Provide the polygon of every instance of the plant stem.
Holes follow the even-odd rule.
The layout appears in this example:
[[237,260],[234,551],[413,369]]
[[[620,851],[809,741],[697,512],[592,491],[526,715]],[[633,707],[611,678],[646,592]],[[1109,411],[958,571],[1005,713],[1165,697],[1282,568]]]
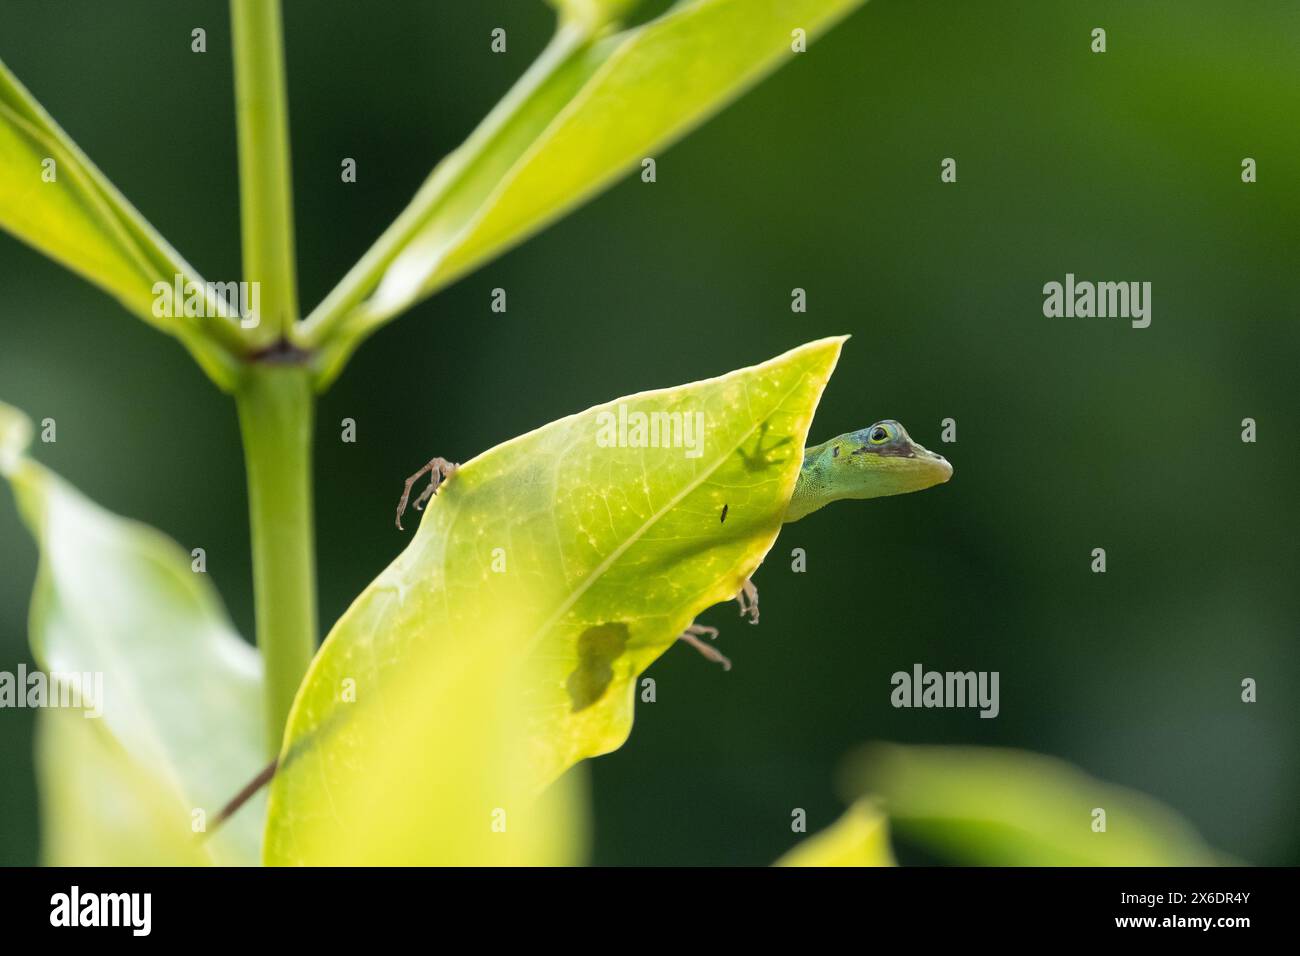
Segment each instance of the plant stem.
[[[315,651],[317,623],[311,472],[312,386],[305,367],[271,361],[251,361],[235,393],[244,444],[249,493],[257,641],[263,660],[267,707],[268,755],[277,756],[293,698]],[[279,0],[231,0],[244,279],[258,285],[261,323],[249,335],[253,346],[263,350],[289,340],[298,317],[281,6]]]
[[306,368],[266,364],[250,368],[236,395],[245,452],[249,495],[257,641],[263,658],[267,708],[268,754],[277,756],[291,704],[316,648],[317,618],[311,471],[311,442],[314,395]]
[[285,76],[283,53],[281,7],[279,0],[231,0],[234,54],[244,279],[261,284],[261,322],[251,337],[263,347],[287,336],[298,318]]

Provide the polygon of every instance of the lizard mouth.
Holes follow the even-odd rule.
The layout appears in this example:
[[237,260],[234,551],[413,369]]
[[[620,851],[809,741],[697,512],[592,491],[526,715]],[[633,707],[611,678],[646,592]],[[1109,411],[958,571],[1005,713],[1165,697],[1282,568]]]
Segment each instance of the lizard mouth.
[[952,477],[953,471],[953,466],[947,459],[940,455],[930,453],[934,458],[941,475],[940,482],[946,482]]
[[953,467],[946,458],[919,445],[913,444],[913,457],[921,460],[926,464],[927,468],[932,470],[936,478],[936,483],[943,483],[948,481],[953,473]]
[[874,447],[864,445],[852,451],[850,455],[872,454],[884,457],[915,459],[940,466],[940,470],[946,469],[948,476],[952,474],[952,466],[943,456],[930,451],[923,446],[910,441],[906,441],[897,444]]

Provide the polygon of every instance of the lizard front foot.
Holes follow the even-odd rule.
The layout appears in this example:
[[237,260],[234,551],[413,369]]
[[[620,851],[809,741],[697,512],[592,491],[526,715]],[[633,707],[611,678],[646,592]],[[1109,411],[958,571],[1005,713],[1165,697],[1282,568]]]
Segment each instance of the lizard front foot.
[[440,486],[451,478],[459,468],[458,464],[436,456],[406,480],[403,492],[397,507],[396,527],[403,531],[402,517],[406,510],[410,493],[415,482],[426,473],[430,473],[430,483],[414,502],[414,510],[421,511],[426,503],[438,490]]
[[748,617],[749,623],[757,625],[759,621],[758,590],[751,580],[747,579],[744,583],[740,592],[736,595],[735,599],[739,606],[740,617]]
[[703,642],[701,638],[706,636],[711,640],[715,640],[719,633],[716,628],[692,623],[683,633],[678,636],[678,640],[684,641],[693,647],[708,660],[721,664],[725,671],[729,671],[732,665],[730,660],[711,645]]

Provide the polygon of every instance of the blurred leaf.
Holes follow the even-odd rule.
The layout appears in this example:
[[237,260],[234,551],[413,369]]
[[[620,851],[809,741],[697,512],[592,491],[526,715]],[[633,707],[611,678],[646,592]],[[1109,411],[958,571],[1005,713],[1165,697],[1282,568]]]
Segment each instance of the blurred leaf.
[[260,663],[255,652],[234,633],[206,576],[192,571],[190,557],[160,532],[105,512],[7,441],[23,430],[21,412],[0,402],[0,457],[21,511],[42,552],[29,623],[33,654],[45,673],[103,675],[82,684],[103,716],[91,718],[78,711],[41,713],[38,759],[48,862],[63,865],[256,863],[264,800],[255,800],[205,843],[198,844],[192,831],[192,810],[203,809],[209,819],[260,769],[263,741]]
[[0,401],[0,474],[7,474],[17,467],[30,443],[32,435],[32,428],[30,419],[15,408]]
[[[488,451],[463,467],[432,500],[410,545],[357,599],[331,632],[300,689],[287,729],[281,769],[272,785],[265,846],[267,863],[443,863],[493,859],[509,852],[485,826],[493,808],[517,806],[576,762],[618,748],[630,733],[637,679],[704,607],[732,598],[774,542],[796,480],[807,429],[843,341],[827,338],[722,378],[626,397],[552,423]],[[698,458],[681,447],[609,447],[601,440],[605,414],[618,418],[622,409],[633,423],[638,413],[663,413],[705,423]],[[537,862],[526,845],[504,861]]]
[[[153,283],[161,281],[173,287],[176,274],[201,283],[202,279],[112,185],[0,61],[0,183],[0,227],[109,292],[129,310],[156,327],[178,337],[216,382],[227,388],[234,382],[233,358],[243,347],[236,322],[227,318],[155,317]],[[54,160],[54,182],[44,181],[44,161]]]
[[[159,785],[159,776],[133,759],[110,734],[103,733],[97,720],[84,719],[80,712],[66,709],[46,709],[37,714],[35,752],[39,791],[42,863],[49,866],[207,866],[214,861],[188,829],[188,814],[179,813],[175,795]],[[217,858],[226,863],[257,862],[245,855]],[[158,822],[171,819],[171,826],[160,827]]]
[[[509,631],[488,629],[441,634],[406,632],[401,644],[370,628],[387,626],[381,607],[357,616],[352,612],[338,625],[328,659],[311,670],[290,720],[290,734],[305,723],[313,727],[308,737],[294,736],[272,785],[263,858],[269,865],[425,865],[474,866],[575,865],[585,862],[587,813],[584,776],[566,777],[538,803],[535,782],[528,777],[529,741],[523,732],[528,668],[511,666]],[[367,591],[373,605],[402,600],[390,593]]]
[[[1213,865],[1226,862],[1205,845],[1193,828],[1177,812],[1142,793],[1096,780],[1057,758],[1016,750],[973,747],[880,745],[871,746],[850,763],[848,778],[851,792],[877,795],[898,832],[927,846],[932,852],[965,864],[1023,866],[1158,866]],[[1105,810],[1106,832],[1092,831],[1094,807]]]
[[[525,238],[599,191],[633,163],[656,154],[730,101],[793,53],[792,30],[804,29],[810,38],[859,5],[862,0],[693,0],[679,4],[654,21],[613,35],[599,36],[576,22],[564,22],[551,45],[463,145],[440,163],[407,209],[309,318],[303,341],[326,349],[317,361],[321,384],[328,383],[363,337],[401,311]],[[591,6],[570,0],[567,7]]]
[[888,821],[871,799],[860,799],[852,805],[835,824],[803,841],[779,859],[775,865],[791,867],[888,867],[897,865],[889,843]]
[[629,10],[638,4],[641,0],[548,0],[565,18],[580,23],[592,30],[614,22]]

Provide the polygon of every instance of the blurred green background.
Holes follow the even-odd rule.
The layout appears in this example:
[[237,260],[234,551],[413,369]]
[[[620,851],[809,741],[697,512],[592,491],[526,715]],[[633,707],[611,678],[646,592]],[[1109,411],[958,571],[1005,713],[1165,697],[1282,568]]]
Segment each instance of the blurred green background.
[[[813,441],[890,416],[956,463],[955,480],[927,494],[831,508],[785,530],[758,576],[763,623],[743,625],[732,605],[707,612],[736,668],[725,674],[682,646],[653,666],[659,701],[640,705],[630,742],[593,765],[596,863],[769,863],[792,844],[790,809],[803,806],[815,831],[841,812],[833,781],[842,756],[862,740],[1013,745],[1060,755],[1101,778],[1142,789],[1183,811],[1214,846],[1257,864],[1300,864],[1297,656],[1300,447],[1296,442],[1300,215],[1300,5],[1193,2],[1049,4],[874,1],[658,161],[657,184],[634,175],[574,215],[405,316],[367,343],[319,406],[316,478],[322,625],[328,625],[405,544],[391,520],[402,478],[435,453],[461,460],[540,424],[621,394],[713,376],[829,333],[854,333],[814,423]],[[0,235],[0,398],[58,424],[58,441],[34,453],[103,505],[207,549],[209,570],[243,634],[253,633],[245,485],[234,410],[172,341],[7,235]],[[288,2],[285,9],[301,302],[314,306],[541,49],[554,21],[541,1]],[[209,278],[237,278],[240,262],[228,13],[223,2],[6,0],[0,16],[0,56],[138,208]],[[0,710],[0,864],[38,860],[30,710]],[[1001,714],[891,709],[889,674],[918,662],[931,669],[1001,671]],[[1120,319],[1044,319],[1041,287],[1065,277],[1153,282],[1153,325],[1137,331]],[[25,621],[37,554],[7,495],[0,502],[0,671],[28,661]],[[489,30],[507,28],[509,54],[489,53]],[[490,289],[508,289],[508,314],[489,312]],[[940,159],[958,159],[958,183],[940,184]],[[790,313],[790,289],[808,289],[808,314]],[[1259,680],[1259,703],[1239,702],[1244,676]],[[190,29],[206,28],[209,53],[190,53]],[[1259,421],[1258,444],[1238,440],[1244,416]],[[340,183],[341,158],[357,158],[358,183]],[[1108,573],[1089,573],[1092,548],[1107,548]],[[958,421],[956,445],[938,442],[943,417]],[[1240,183],[1240,161],[1257,159],[1259,183]],[[1109,52],[1091,54],[1089,32],[1106,28]],[[340,442],[341,418],[357,419],[358,443]],[[790,572],[790,548],[807,549],[807,573]]]

